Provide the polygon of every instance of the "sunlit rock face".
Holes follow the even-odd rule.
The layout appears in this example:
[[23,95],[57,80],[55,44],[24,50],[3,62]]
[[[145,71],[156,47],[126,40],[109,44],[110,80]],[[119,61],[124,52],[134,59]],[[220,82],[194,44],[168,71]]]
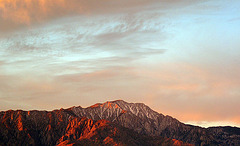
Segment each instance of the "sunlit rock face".
[[172,117],[163,115],[154,111],[144,104],[142,103],[130,103],[120,100],[102,103],[98,103],[92,106],[86,108],[78,107],[74,107],[67,109],[63,109],[51,111],[20,111],[22,110],[0,112],[0,145],[165,145],[187,145],[191,144],[198,145],[240,145],[240,128],[232,127],[221,127],[203,128],[182,123]]

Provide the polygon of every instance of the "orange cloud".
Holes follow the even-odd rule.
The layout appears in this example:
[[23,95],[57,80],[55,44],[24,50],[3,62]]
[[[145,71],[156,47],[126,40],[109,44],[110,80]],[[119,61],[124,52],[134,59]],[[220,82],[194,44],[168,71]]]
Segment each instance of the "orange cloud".
[[0,10],[2,19],[6,20],[10,20],[15,23],[25,24],[29,24],[33,22],[40,22],[44,20],[52,17],[56,17],[60,15],[68,14],[72,11],[81,11],[81,4],[75,1],[69,0],[71,1],[63,0],[0,0]]
[[97,15],[101,14],[128,13],[140,12],[146,9],[152,10],[148,5],[154,5],[159,4],[163,10],[168,9],[169,7],[190,5],[194,3],[187,0],[177,1],[169,1],[161,0],[163,1],[151,0],[114,0],[116,1],[108,0],[49,0],[0,0],[0,30],[3,31],[9,28],[9,30],[28,25],[37,23],[41,23],[47,21],[58,18],[70,16],[86,15],[93,14]]
[[[96,13],[94,12],[100,13],[106,11],[114,11],[114,9],[118,9],[122,7],[119,6],[124,6],[126,7],[130,5],[133,6],[138,4],[135,0],[130,2],[129,1],[113,2],[109,0],[100,1],[96,0],[91,0],[87,1],[83,0],[0,0],[0,15],[3,20],[10,20],[15,23],[22,24],[28,24],[36,22],[40,22],[45,20],[63,16],[71,14],[83,14]],[[141,4],[145,1],[140,1]]]

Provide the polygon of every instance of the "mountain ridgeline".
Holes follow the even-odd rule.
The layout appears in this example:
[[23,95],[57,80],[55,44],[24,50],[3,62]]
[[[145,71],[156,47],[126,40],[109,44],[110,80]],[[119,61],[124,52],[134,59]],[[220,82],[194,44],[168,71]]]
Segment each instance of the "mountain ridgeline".
[[100,103],[94,105],[86,108],[78,107],[72,107],[67,109],[63,109],[51,111],[23,111],[21,110],[0,112],[0,145],[44,145],[48,146],[53,145],[240,145],[240,128],[234,127],[215,127],[205,128],[184,124],[173,118],[156,112],[151,109],[143,103],[128,103],[122,100],[118,100],[100,104]]

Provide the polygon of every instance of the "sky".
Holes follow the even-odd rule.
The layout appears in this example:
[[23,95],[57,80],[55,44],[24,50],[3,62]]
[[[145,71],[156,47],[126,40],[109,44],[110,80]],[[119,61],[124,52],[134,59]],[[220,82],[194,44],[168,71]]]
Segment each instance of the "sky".
[[143,102],[157,112],[172,116],[182,122],[207,127],[221,125],[240,126],[240,7],[240,1],[230,0],[109,0],[0,0],[0,110],[18,109],[29,110],[50,110],[75,106],[87,107],[96,103],[120,99],[130,102]]

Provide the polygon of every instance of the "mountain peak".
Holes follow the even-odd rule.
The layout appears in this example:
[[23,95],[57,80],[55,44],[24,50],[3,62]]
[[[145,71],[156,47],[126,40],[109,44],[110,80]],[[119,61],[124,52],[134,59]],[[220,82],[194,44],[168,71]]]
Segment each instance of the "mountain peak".
[[89,107],[91,108],[95,108],[100,107],[111,108],[109,109],[114,108],[121,108],[118,106],[119,105],[115,103],[110,101],[108,101],[104,103],[98,103],[91,106]]
[[127,102],[123,100],[120,99],[120,100],[107,101],[106,103],[109,102],[119,104],[128,104],[139,105],[137,104],[141,105],[143,105],[147,106],[143,103],[135,103]]
[[132,107],[136,106],[141,107],[148,108],[150,109],[148,106],[143,103],[130,103],[123,100],[116,100],[112,101],[108,101],[104,103],[98,103],[92,106],[96,106],[99,105],[97,106],[102,106],[111,107],[116,106],[117,108],[119,107],[123,109],[128,107]]
[[[158,113],[154,111],[149,107],[143,103],[129,103],[123,100],[115,100],[113,101],[109,101],[102,103],[98,103],[93,105],[87,108],[95,109],[98,108],[102,108],[105,110],[101,110],[101,115],[104,112],[112,113],[113,111],[116,113],[118,117],[120,113],[131,113],[135,115],[136,116],[146,117],[148,118],[155,119],[153,118],[159,115],[159,113]],[[160,114],[161,115],[163,116],[164,115]],[[114,111],[119,111],[117,112]]]
[[123,100],[113,100],[115,101],[111,101],[109,102],[116,103],[124,103],[126,104],[129,103]]

